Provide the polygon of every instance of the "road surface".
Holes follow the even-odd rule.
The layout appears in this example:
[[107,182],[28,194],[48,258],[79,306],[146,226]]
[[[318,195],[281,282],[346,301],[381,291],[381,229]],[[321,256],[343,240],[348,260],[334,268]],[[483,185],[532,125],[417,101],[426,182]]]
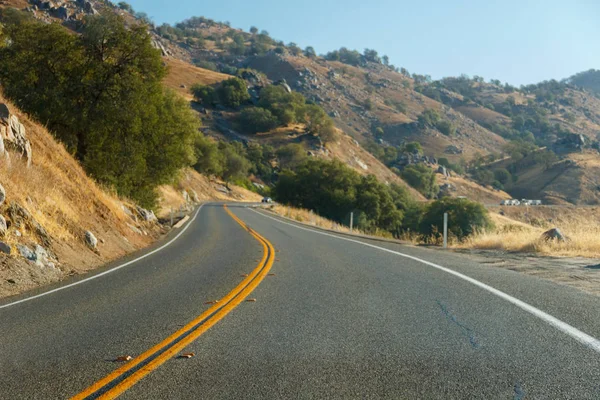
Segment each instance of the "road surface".
[[[220,205],[205,205],[189,223],[152,248],[96,271],[96,278],[85,277],[0,302],[0,399],[112,398],[137,399],[317,398],[600,399],[600,299],[571,288],[510,271],[474,263],[462,255],[371,240],[349,238],[311,229],[238,205],[228,205],[233,217]],[[118,356],[133,356],[130,362],[116,362]],[[124,263],[142,256],[146,258],[122,267]],[[179,358],[183,353],[195,353],[192,358]]]

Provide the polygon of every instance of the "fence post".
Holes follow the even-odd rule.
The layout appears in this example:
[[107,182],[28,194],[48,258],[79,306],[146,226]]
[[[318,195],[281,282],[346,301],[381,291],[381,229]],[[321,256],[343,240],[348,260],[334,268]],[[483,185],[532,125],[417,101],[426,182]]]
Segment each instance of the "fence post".
[[351,212],[350,217],[350,232],[354,231],[353,230],[353,212]]
[[443,234],[443,248],[445,249],[447,248],[448,240],[448,213],[444,213],[444,217]]

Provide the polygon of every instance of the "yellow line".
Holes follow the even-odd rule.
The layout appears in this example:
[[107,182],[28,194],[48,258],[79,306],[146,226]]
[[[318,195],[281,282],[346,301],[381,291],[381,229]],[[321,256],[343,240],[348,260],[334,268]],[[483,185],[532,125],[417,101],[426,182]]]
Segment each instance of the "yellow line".
[[119,368],[72,398],[72,400],[77,400],[86,398],[120,376],[133,368],[205,319],[216,311],[220,310],[184,339],[173,346],[100,397],[102,399],[114,399],[131,387],[152,371],[161,365],[199,337],[243,301],[261,282],[271,268],[275,259],[275,250],[269,241],[249,228],[224,205],[225,211],[248,232],[263,245],[263,256],[257,267],[234,289],[218,303],[207,310],[198,317],[161,342],[151,348],[127,364]]

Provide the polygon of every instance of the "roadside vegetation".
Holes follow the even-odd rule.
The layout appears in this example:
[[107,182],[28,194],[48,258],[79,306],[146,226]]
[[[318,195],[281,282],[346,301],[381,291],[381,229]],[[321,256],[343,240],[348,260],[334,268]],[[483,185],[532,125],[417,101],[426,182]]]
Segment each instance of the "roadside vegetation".
[[0,80],[5,94],[20,108],[48,127],[52,134],[81,162],[87,173],[99,182],[115,189],[122,196],[128,197],[147,207],[155,207],[157,198],[155,190],[159,185],[169,183],[181,168],[194,164],[194,144],[200,123],[186,102],[161,84],[166,73],[159,52],[152,47],[149,34],[145,25],[135,25],[127,28],[120,17],[113,15],[94,16],[86,19],[80,35],[73,35],[58,24],[43,24],[15,10],[5,9],[2,16],[3,27],[0,40]]

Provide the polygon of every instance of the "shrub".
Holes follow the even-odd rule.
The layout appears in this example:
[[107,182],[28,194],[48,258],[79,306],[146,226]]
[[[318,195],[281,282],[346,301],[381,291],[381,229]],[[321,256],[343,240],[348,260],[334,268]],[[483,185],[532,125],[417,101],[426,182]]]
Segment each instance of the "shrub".
[[218,70],[218,68],[216,64],[212,62],[203,60],[198,60],[193,63],[197,66],[197,67],[217,72]]
[[194,84],[190,89],[190,91],[194,97],[195,101],[201,103],[205,106],[209,107],[213,106],[218,101],[215,90],[210,86],[198,84]]
[[438,193],[439,189],[436,181],[435,172],[430,168],[423,164],[414,164],[406,167],[402,172],[402,178],[411,186],[416,189],[427,198],[433,198]]
[[250,97],[244,80],[236,77],[234,77],[224,81],[223,81],[217,90],[218,97],[221,104],[226,107],[235,108],[248,101]]
[[435,201],[426,207],[420,222],[420,232],[426,236],[435,235],[440,235],[443,231],[443,217],[444,213],[448,213],[448,232],[459,239],[462,239],[479,231],[492,228],[492,224],[487,210],[482,204],[473,202],[466,199],[445,198],[440,200]]
[[447,136],[454,136],[456,133],[456,126],[450,122],[446,120],[443,120],[438,122],[436,126],[439,131],[443,134]]
[[260,132],[267,132],[275,128],[278,124],[278,120],[269,110],[259,107],[250,107],[243,110],[239,118],[239,121],[244,131],[254,134]]

